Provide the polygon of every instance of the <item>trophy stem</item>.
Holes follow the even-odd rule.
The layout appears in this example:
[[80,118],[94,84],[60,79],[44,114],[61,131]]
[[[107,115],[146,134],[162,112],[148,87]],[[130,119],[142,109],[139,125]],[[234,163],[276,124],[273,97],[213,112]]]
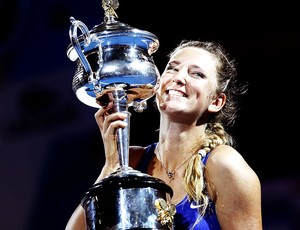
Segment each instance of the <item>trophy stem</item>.
[[119,159],[120,167],[122,169],[128,169],[129,167],[129,150],[130,130],[130,118],[131,114],[128,110],[127,100],[127,96],[124,89],[122,88],[118,88],[112,92],[114,100],[114,112],[123,112],[128,114],[127,118],[124,120],[127,124],[128,125],[124,128],[118,128],[117,133],[117,147]]

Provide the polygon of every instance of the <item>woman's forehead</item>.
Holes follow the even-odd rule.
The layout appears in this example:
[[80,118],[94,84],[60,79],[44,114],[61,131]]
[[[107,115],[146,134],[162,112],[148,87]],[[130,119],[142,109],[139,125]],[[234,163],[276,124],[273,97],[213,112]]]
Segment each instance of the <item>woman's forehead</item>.
[[198,65],[199,67],[203,67],[203,65],[210,67],[214,67],[216,66],[216,62],[217,60],[214,55],[207,51],[202,48],[194,47],[185,47],[178,50],[173,53],[170,59],[170,62],[175,62],[180,64],[184,63],[188,63],[191,65]]

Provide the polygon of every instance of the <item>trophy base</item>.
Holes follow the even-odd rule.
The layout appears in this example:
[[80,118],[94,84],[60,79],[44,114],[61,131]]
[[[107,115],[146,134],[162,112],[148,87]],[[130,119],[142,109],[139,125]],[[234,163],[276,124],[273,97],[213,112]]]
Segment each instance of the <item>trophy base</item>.
[[117,229],[172,229],[173,220],[173,216],[175,213],[175,206],[170,205],[170,202],[173,192],[171,188],[161,180],[135,170],[127,169],[128,170],[116,172],[90,188],[83,198],[81,203],[85,210],[87,227],[88,230]]

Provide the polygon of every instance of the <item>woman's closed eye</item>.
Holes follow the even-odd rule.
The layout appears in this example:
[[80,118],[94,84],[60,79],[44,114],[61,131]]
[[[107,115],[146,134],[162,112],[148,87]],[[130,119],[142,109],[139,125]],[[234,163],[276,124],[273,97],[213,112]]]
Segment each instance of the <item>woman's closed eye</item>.
[[174,71],[178,72],[178,68],[175,67],[177,66],[169,65],[166,67],[167,72],[168,71]]
[[203,73],[199,71],[195,71],[191,72],[188,74],[194,78],[199,79],[199,78],[203,79],[206,78],[206,75]]

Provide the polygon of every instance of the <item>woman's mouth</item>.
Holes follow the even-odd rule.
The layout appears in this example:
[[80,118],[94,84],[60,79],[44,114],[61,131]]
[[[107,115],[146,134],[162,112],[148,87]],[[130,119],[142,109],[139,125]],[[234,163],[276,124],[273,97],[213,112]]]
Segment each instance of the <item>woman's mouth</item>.
[[170,90],[166,90],[166,92],[168,95],[182,97],[187,97],[187,95],[181,91],[180,91],[173,89],[168,89]]

